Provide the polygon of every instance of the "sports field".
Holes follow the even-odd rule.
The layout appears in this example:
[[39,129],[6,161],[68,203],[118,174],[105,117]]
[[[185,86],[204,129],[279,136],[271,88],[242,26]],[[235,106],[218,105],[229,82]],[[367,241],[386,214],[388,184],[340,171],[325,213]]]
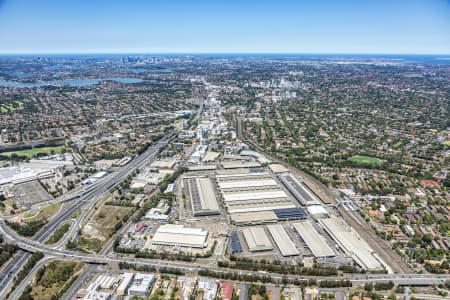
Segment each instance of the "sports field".
[[349,158],[349,161],[351,161],[359,165],[366,166],[368,165],[372,167],[377,167],[382,165],[384,161],[378,158],[366,156],[353,156]]
[[29,158],[33,158],[36,154],[40,153],[51,154],[53,150],[55,154],[63,152],[66,148],[63,146],[56,146],[54,147],[47,147],[28,149],[15,151],[7,152],[0,153],[0,155],[9,156],[13,154],[15,154],[19,156],[25,156]]

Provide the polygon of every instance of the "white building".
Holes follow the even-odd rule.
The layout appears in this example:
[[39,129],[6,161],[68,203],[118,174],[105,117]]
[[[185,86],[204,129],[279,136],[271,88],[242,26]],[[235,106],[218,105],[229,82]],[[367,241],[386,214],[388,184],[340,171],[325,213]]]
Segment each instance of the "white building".
[[150,289],[153,284],[155,278],[154,275],[150,274],[146,274],[136,273],[134,277],[132,284],[129,288],[128,290],[128,294],[132,296],[140,296],[144,297],[148,294]]
[[202,248],[206,248],[207,246],[208,231],[204,230],[200,228],[192,228],[184,227],[184,225],[166,224],[159,227],[156,231],[154,235],[152,240],[152,244],[156,245],[175,246],[181,247]]

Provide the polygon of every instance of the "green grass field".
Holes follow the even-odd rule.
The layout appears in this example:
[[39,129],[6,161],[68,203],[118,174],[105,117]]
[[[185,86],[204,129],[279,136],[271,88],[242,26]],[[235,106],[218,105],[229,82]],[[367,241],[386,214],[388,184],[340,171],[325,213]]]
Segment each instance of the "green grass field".
[[24,107],[24,102],[22,101],[14,101],[15,105],[13,104],[1,104],[0,107],[0,113],[4,113],[11,112],[18,110],[22,110]]
[[67,149],[63,146],[56,146],[54,147],[47,147],[37,148],[22,150],[7,152],[0,153],[0,155],[9,156],[13,154],[15,154],[19,156],[25,156],[29,158],[33,158],[36,154],[40,153],[51,154],[51,153],[53,149],[54,153],[59,153],[63,152],[63,150]]
[[349,161],[353,162],[359,165],[368,165],[372,167],[377,167],[382,165],[384,161],[378,158],[366,156],[353,156],[349,158]]
[[43,218],[49,219],[52,216],[61,208],[62,204],[55,204],[53,205],[47,206],[43,208],[43,209],[36,213],[27,212],[23,214],[24,221],[30,221],[37,220]]
[[446,146],[450,146],[450,141],[446,141],[442,142],[442,144]]
[[400,141],[399,141],[395,143],[391,146],[393,149],[398,149],[401,145],[402,147],[402,142]]

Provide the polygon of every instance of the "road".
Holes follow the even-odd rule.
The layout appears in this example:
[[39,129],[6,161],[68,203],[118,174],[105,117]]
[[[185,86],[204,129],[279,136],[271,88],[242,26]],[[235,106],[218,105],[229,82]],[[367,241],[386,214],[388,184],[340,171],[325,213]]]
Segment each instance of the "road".
[[55,259],[56,258],[50,257],[45,257],[36,263],[36,264],[32,269],[20,283],[17,288],[12,291],[10,296],[8,297],[11,299],[19,299],[20,297],[23,293],[26,287],[31,284],[35,274],[38,270],[51,261]]
[[[45,242],[52,234],[56,230],[76,212],[86,205],[92,204],[105,193],[111,190],[128,178],[134,171],[142,168],[155,158],[160,150],[167,145],[171,138],[175,137],[175,131],[168,134],[153,144],[145,151],[120,169],[95,182],[81,190],[78,194],[64,200],[69,203],[62,211],[42,228],[32,239],[39,242]],[[21,250],[6,264],[0,273],[0,299],[3,299],[5,294],[9,291],[13,279],[11,275],[21,269],[23,265],[31,255]]]
[[[168,261],[157,259],[146,259],[125,257],[121,257],[117,255],[111,256],[107,256],[103,254],[89,254],[79,253],[67,250],[54,249],[42,243],[20,237],[2,221],[0,224],[0,231],[8,241],[14,241],[22,249],[32,252],[41,252],[48,256],[63,259],[73,260],[96,264],[109,264],[128,263],[151,266],[159,269],[164,267],[177,269],[189,273],[194,273],[205,269],[219,273],[237,272],[244,275],[267,275],[277,280],[282,280],[283,275],[274,273],[263,273],[256,271],[236,270],[214,266],[203,266],[196,263],[179,261]],[[366,283],[375,283],[392,281],[396,284],[405,285],[425,285],[442,284],[450,279],[450,275],[446,274],[349,274],[344,274],[336,279],[347,279],[351,281],[356,285],[362,285]],[[286,275],[290,279],[309,279],[313,278],[319,281],[335,279],[337,277],[315,276],[308,276]]]

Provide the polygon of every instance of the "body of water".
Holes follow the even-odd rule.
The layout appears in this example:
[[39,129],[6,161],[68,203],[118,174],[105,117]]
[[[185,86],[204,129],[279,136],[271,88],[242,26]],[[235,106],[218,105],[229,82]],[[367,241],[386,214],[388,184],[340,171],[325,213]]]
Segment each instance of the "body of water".
[[69,80],[62,80],[46,82],[38,82],[30,83],[26,82],[10,81],[0,79],[0,86],[15,87],[26,87],[30,88],[37,87],[50,86],[67,85],[77,87],[94,85],[107,80],[113,81],[124,84],[129,84],[140,83],[144,81],[144,80],[138,78],[118,77],[116,78],[89,79]]

